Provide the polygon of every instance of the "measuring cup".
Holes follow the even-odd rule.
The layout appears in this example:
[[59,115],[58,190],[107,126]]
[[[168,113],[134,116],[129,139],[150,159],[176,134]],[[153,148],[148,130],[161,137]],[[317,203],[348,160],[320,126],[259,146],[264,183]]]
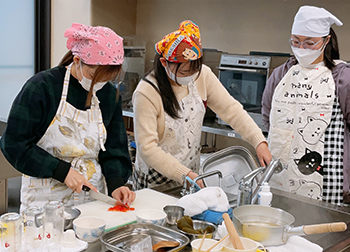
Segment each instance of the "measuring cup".
[[38,207],[34,206],[36,207],[30,207],[23,211],[23,218],[25,246],[26,252],[39,252],[43,251],[44,243],[44,228],[43,224],[44,220],[43,221],[44,215],[44,210],[42,207]]
[[0,251],[15,252],[22,252],[22,245],[21,247],[22,239],[22,220],[21,216],[17,213],[8,213],[1,215],[0,220],[1,218],[1,247]]
[[64,207],[62,203],[58,201],[51,201],[45,204],[44,213],[45,219],[44,223],[45,243],[47,248],[49,252],[59,252],[61,249],[61,241],[63,233],[64,221]]

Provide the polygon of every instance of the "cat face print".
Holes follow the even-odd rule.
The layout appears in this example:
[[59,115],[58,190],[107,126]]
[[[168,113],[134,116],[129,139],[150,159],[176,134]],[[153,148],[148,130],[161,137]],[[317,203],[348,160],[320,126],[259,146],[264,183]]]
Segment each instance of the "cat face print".
[[320,200],[322,199],[322,187],[317,183],[313,181],[308,181],[304,179],[300,179],[299,181],[293,181],[293,184],[298,187],[290,192],[295,193],[296,193],[307,196],[311,198],[317,199]]
[[308,116],[307,119],[307,124],[302,128],[297,129],[298,133],[302,136],[302,138],[307,144],[314,145],[319,141],[320,141],[328,125],[327,122],[321,119],[316,119],[312,116]]
[[323,174],[322,165],[321,167],[322,158],[321,154],[315,151],[312,151],[307,148],[305,150],[305,155],[304,155],[299,159],[294,159],[294,161],[298,167],[298,168],[301,173],[305,175],[309,175],[315,172],[319,172],[317,173]]

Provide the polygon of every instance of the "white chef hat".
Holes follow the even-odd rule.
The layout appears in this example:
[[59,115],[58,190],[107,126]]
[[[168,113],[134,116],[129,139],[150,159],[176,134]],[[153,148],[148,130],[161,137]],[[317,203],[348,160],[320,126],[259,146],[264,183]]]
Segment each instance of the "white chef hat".
[[335,23],[338,26],[342,26],[343,24],[339,19],[329,12],[323,8],[316,7],[312,6],[301,6],[295,16],[291,32],[291,34],[312,37],[323,37],[328,35],[330,30],[331,25]]

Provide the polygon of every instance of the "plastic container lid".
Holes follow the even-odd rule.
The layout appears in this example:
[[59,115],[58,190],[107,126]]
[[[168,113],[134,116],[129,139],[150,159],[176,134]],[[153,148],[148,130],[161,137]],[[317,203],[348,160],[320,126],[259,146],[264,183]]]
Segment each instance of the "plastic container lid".
[[268,183],[266,182],[265,181],[261,187],[261,191],[266,192],[270,192],[270,187]]

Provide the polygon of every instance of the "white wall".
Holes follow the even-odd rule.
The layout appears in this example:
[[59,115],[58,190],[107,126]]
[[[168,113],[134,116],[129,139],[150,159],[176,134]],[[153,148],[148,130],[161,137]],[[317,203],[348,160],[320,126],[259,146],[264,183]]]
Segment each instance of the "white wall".
[[74,23],[81,23],[87,25],[91,25],[91,0],[52,0],[52,34],[51,41],[52,39],[51,48],[51,65],[52,67],[57,65],[68,50],[67,51],[66,44],[67,38],[64,37],[64,33],[66,29],[70,27]]
[[137,4],[137,0],[91,0],[91,25],[96,26],[105,26],[110,28],[115,31],[118,35],[122,36],[126,36],[135,35],[136,31],[136,18]]
[[327,0],[190,0],[137,0],[137,13],[136,34],[147,40],[147,49],[146,62],[153,58],[154,54],[154,44],[161,39],[164,35],[177,29],[180,22],[187,19],[190,19],[198,24],[201,32],[202,44],[203,48],[215,48],[226,52],[242,54],[247,54],[251,51],[283,52],[291,53],[290,47],[288,41],[294,16],[301,5],[313,5],[325,8],[339,18],[345,24],[341,27],[334,27],[338,37],[341,57],[345,60],[350,60],[350,47],[348,46],[350,39],[350,0],[337,0],[333,1]]

